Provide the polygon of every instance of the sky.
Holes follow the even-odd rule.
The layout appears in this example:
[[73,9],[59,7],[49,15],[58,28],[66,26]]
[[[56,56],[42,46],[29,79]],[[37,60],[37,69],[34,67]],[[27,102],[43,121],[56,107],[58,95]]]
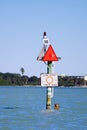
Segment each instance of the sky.
[[32,76],[40,76],[40,73],[46,73],[47,67],[42,61],[37,61],[37,57],[39,54],[43,46],[43,32],[45,31],[50,41],[52,46],[55,51],[57,56],[61,57],[61,60],[55,63],[55,73],[58,73],[58,75],[64,74],[66,75],[70,75],[83,76],[87,74],[87,0],[0,0],[0,72],[7,73],[5,72],[16,73],[20,73],[20,68],[23,67],[25,71],[25,75]]

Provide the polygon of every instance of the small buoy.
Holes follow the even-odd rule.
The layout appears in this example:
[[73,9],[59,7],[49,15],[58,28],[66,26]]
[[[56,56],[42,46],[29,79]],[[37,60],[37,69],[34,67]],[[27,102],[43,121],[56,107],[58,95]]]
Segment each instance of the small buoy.
[[54,104],[54,108],[55,110],[59,110],[60,107],[59,104]]

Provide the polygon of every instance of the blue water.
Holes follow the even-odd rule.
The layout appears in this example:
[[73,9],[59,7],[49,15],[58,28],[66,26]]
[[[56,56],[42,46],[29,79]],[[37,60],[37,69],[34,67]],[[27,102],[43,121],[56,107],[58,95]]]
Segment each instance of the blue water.
[[[46,104],[46,88],[36,87],[15,87],[11,86],[11,87],[2,86],[1,88],[0,86],[0,130],[87,130],[87,89],[85,88],[55,88],[54,91],[54,96],[52,99],[52,111],[49,112],[45,110]],[[60,110],[53,110],[53,107],[55,103],[59,103],[60,107]]]

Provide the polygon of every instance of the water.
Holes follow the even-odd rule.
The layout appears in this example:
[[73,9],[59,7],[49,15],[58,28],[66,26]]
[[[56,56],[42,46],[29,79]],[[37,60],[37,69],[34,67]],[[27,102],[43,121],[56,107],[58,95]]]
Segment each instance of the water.
[[[87,130],[87,88],[56,88],[55,87],[54,96],[52,100],[52,111],[49,111],[51,112],[45,110],[46,104],[46,88],[36,87],[15,87],[11,86],[11,87],[2,86],[1,88],[0,86],[0,130]],[[54,112],[53,107],[55,103],[59,103],[60,107],[60,109],[59,111],[55,110]]]

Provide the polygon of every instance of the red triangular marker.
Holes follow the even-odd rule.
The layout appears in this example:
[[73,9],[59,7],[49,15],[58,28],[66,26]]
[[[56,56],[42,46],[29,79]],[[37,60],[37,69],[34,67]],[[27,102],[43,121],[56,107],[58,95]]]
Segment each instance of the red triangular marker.
[[58,61],[58,58],[55,53],[51,45],[50,45],[44,56],[42,60],[45,61]]

